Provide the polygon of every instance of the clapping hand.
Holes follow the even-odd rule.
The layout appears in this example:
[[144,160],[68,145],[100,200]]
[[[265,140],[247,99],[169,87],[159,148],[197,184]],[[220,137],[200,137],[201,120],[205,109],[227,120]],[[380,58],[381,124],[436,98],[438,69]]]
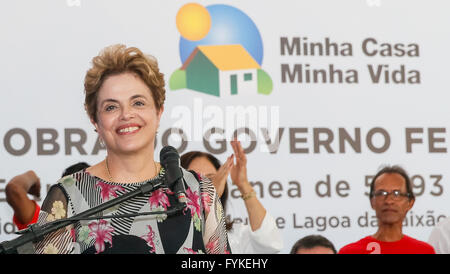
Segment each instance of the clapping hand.
[[240,141],[234,140],[231,143],[231,144],[233,148],[235,157],[236,158],[236,162],[233,166],[230,173],[232,181],[232,183],[236,185],[239,189],[242,192],[246,192],[246,188],[249,186],[247,174],[247,159],[244,151],[241,145]]
[[221,166],[217,172],[211,179],[214,186],[215,187],[219,197],[221,197],[224,191],[225,185],[231,169],[233,166],[233,161],[234,155],[230,155],[227,159],[225,163]]

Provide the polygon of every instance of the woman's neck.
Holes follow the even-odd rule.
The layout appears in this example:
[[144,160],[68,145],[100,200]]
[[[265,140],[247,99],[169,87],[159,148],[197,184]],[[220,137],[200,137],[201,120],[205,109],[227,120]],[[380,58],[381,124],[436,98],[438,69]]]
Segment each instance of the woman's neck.
[[110,181],[115,182],[128,183],[145,181],[156,176],[159,169],[157,165],[154,160],[153,150],[145,153],[134,154],[130,155],[120,155],[110,152],[108,154],[104,161],[104,165],[105,169]]

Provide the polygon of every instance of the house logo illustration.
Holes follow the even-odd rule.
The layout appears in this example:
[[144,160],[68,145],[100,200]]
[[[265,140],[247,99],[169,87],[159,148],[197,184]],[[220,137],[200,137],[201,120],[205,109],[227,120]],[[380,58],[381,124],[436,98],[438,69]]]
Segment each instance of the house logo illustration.
[[261,36],[255,24],[247,15],[237,8],[227,5],[216,5],[204,6],[194,3],[190,3],[181,7],[177,14],[176,19],[177,28],[181,35],[179,47],[182,66],[171,75],[169,82],[170,90],[188,89],[219,97],[232,96],[240,94],[271,94],[273,87],[272,78],[261,68],[263,56],[263,46]]

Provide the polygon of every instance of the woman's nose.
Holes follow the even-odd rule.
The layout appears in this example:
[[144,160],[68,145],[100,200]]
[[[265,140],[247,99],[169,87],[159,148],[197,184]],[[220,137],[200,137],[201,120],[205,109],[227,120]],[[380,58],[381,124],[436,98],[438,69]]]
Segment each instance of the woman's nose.
[[135,114],[133,109],[130,107],[124,107],[122,108],[121,119],[124,120],[128,120],[132,118],[134,118]]

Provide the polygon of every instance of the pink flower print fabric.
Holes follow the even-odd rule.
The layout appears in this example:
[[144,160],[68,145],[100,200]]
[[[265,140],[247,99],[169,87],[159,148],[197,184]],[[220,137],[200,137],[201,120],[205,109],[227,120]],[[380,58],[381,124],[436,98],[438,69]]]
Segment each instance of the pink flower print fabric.
[[122,191],[124,190],[122,186],[116,185],[111,185],[101,181],[98,181],[96,185],[96,187],[100,188],[101,190],[101,196],[103,201],[105,202],[111,199],[111,198],[115,198],[119,195],[117,195],[117,191]]
[[146,241],[150,248],[150,252],[154,252],[156,251],[155,242],[154,244],[155,238],[155,233],[152,228],[151,225],[148,225],[147,227],[149,230],[149,232],[145,235],[141,237]]
[[199,202],[200,202],[199,196],[197,193],[197,191],[192,191],[190,187],[186,190],[187,200],[187,206],[184,211],[185,211],[188,209],[190,209],[191,213],[191,217],[194,217],[195,214],[197,214],[197,216],[201,216],[201,210]]
[[166,208],[171,206],[168,196],[167,195],[167,194],[171,195],[175,194],[173,192],[166,188],[160,188],[155,191],[151,194],[149,198],[150,208],[152,209],[161,206],[166,210],[168,209]]
[[109,242],[112,248],[112,232],[114,232],[114,229],[110,226],[106,220],[100,220],[99,222],[95,222],[95,221],[89,224],[90,234],[89,232],[89,237],[93,237],[95,240],[95,246],[96,252],[97,254],[103,252],[105,249],[105,242]]
[[202,204],[207,214],[208,212],[209,214],[210,209],[210,205],[212,202],[210,197],[208,193],[201,193],[201,198]]

